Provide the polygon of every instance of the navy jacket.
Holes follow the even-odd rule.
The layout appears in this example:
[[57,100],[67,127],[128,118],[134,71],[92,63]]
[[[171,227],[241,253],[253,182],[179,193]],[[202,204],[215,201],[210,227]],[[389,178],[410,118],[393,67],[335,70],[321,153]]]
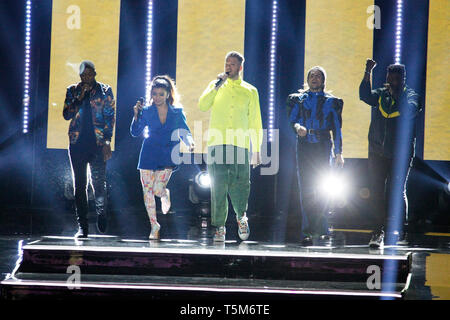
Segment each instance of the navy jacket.
[[359,90],[360,99],[368,104],[372,107],[371,114],[371,120],[368,137],[369,141],[369,153],[374,153],[391,159],[399,150],[404,149],[408,152],[410,156],[414,156],[415,140],[415,128],[417,116],[421,110],[419,96],[414,90],[405,86],[398,100],[393,99],[386,88],[379,88],[372,91],[370,82],[363,80],[360,85]]
[[148,125],[148,136],[143,140],[139,158],[138,169],[153,170],[160,170],[168,167],[175,168],[177,167],[172,158],[172,153],[178,155],[180,151],[180,138],[188,145],[193,140],[182,108],[178,108],[169,105],[165,124],[161,124],[156,106],[153,105],[144,107],[142,113],[138,115],[137,122],[133,118],[130,129],[131,134],[134,138],[140,135]]

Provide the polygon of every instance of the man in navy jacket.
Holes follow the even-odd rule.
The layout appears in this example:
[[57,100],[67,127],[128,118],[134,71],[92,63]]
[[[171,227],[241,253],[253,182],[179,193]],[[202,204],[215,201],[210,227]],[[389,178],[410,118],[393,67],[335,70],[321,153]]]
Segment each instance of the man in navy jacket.
[[389,242],[395,244],[397,235],[402,229],[403,225],[407,220],[407,206],[406,185],[415,151],[415,125],[418,113],[421,111],[419,95],[412,89],[406,86],[406,73],[405,66],[400,64],[388,65],[386,83],[384,87],[372,90],[370,80],[371,73],[376,64],[373,60],[367,59],[364,77],[359,88],[360,99],[372,107],[369,134],[369,147],[368,164],[370,187],[371,208],[377,221],[375,229],[369,244],[372,247],[378,248],[384,246],[384,229],[388,227],[389,235],[393,236]]

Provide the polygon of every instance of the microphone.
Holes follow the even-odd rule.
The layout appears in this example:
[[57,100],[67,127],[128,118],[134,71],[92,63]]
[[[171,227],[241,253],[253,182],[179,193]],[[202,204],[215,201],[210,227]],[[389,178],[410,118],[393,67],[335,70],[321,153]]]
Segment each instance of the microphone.
[[[86,96],[85,94],[92,89],[89,86],[88,90],[84,90],[85,86],[90,84],[84,83],[86,82],[80,81],[82,82],[78,83],[75,89],[78,93],[76,97],[77,100],[81,102]],[[81,99],[81,97],[83,94],[83,99]]]
[[[221,78],[217,80],[215,84],[215,87],[219,87],[222,83],[224,80]],[[229,75],[229,72],[226,72],[227,75]]]
[[141,117],[143,113],[143,109],[145,100],[143,97],[139,97],[141,98],[138,98],[138,102],[140,102],[142,108],[141,107],[138,113],[138,117]]

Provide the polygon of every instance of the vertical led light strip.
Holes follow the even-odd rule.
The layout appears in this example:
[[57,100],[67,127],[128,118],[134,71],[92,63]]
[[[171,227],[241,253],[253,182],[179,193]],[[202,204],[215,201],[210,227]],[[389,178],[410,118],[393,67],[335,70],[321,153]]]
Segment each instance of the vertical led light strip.
[[[151,94],[150,90],[152,71],[151,67],[152,61],[152,39],[153,33],[152,35],[153,29],[153,0],[149,0],[148,5],[147,29],[147,38],[146,61],[146,88],[145,86],[146,95],[145,99],[146,99],[145,103],[150,104]],[[148,127],[146,127],[144,131],[144,138],[148,138],[149,133],[148,132]]]
[[29,112],[30,100],[30,61],[31,39],[31,9],[32,1],[30,0],[26,0],[25,31],[25,59],[24,82],[23,107],[23,133],[28,133]]
[[270,50],[270,54],[269,85],[269,97],[268,112],[269,116],[268,120],[268,139],[271,143],[273,139],[274,119],[275,90],[276,62],[276,41],[277,37],[278,15],[278,1],[274,0],[272,7],[272,22],[271,35]]
[[147,29],[147,37],[146,60],[146,103],[150,103],[150,93],[151,77],[152,69],[151,71],[152,55],[152,42],[153,20],[153,0],[149,0],[148,2],[148,6]]
[[395,64],[400,64],[401,58],[402,31],[403,15],[403,0],[397,0],[397,10],[396,23],[395,44]]

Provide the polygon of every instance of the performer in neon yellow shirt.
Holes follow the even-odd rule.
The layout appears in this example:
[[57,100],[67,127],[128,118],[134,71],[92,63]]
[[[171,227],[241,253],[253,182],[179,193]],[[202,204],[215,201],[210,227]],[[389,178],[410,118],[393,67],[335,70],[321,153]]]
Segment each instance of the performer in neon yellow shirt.
[[[240,73],[243,69],[244,58],[240,53],[233,51],[227,54],[225,60],[225,72],[219,75],[217,80],[211,82],[199,99],[199,108],[203,111],[211,110],[208,137],[208,172],[211,178],[211,224],[217,228],[214,237],[214,241],[225,241],[226,230],[225,225],[228,213],[228,204],[227,195],[229,195],[237,218],[239,235],[242,240],[248,239],[250,231],[246,214],[250,189],[250,163],[255,167],[260,164],[260,150],[263,138],[263,134],[258,91],[254,86],[242,80]],[[250,149],[252,153],[250,162]]]

